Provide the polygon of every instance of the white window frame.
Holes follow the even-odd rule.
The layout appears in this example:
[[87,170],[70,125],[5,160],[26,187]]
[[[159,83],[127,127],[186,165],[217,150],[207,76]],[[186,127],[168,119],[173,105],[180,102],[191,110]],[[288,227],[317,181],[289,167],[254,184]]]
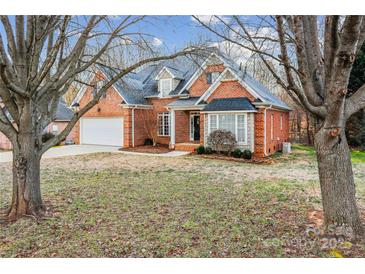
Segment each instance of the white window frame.
[[[217,129],[220,129],[219,124],[219,116],[222,115],[234,115],[235,117],[235,132],[234,132],[236,140],[238,145],[247,145],[248,143],[248,131],[247,124],[248,126],[247,117],[247,113],[218,113],[216,114],[208,114],[208,136],[211,132],[211,124],[210,126],[212,116],[215,116],[216,118]],[[239,142],[237,141],[238,137],[238,116],[241,116],[239,115],[244,116],[244,142]]]
[[[171,130],[170,116],[170,112],[159,112],[157,116],[157,135],[163,137],[170,136]],[[167,122],[168,124],[168,129],[166,133],[166,129],[165,120],[166,115],[168,118]],[[163,119],[161,119],[162,125],[162,134],[160,134],[160,117]]]
[[211,72],[212,83],[214,83],[220,75],[220,72]]
[[52,127],[52,133],[57,134],[58,134],[59,130],[59,126],[57,124],[53,124]]
[[280,117],[280,130],[283,130],[283,114],[281,114]]
[[274,140],[274,114],[271,114],[270,127],[270,132],[271,140]]
[[[160,81],[159,86],[161,98],[162,97],[166,95],[170,92],[172,91],[172,78],[164,78],[166,79],[162,79],[158,80]],[[163,87],[162,83],[164,82],[168,82],[169,84],[169,89],[165,91],[163,90],[162,89],[162,85]]]

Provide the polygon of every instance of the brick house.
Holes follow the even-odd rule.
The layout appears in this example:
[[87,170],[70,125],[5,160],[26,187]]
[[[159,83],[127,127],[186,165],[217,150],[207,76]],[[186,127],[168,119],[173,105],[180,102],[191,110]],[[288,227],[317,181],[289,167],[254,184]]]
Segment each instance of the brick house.
[[[158,143],[168,145],[175,150],[191,150],[200,145],[207,145],[207,137],[214,129],[224,129],[232,131],[236,137],[238,145],[241,149],[249,149],[258,157],[264,157],[282,148],[282,143],[289,139],[289,114],[290,108],[283,102],[277,98],[265,87],[245,72],[240,70],[239,66],[220,52],[213,52],[207,58],[196,60],[183,56],[149,65],[135,73],[131,73],[121,79],[110,88],[97,105],[84,115],[76,126],[76,142],[83,144],[94,144],[130,147],[143,145],[146,139],[151,138]],[[81,108],[95,95],[105,79],[114,76],[110,69],[100,68],[96,76],[90,80],[91,86],[86,86],[79,92],[72,104]]]
[[[47,132],[52,133],[56,135],[65,129],[65,128],[73,116],[74,115],[73,111],[69,108],[63,99],[61,99],[59,103],[54,121],[48,125],[44,132]],[[1,132],[0,133],[0,150],[8,150],[12,149],[12,145],[9,139]],[[71,140],[76,139],[74,135],[76,133],[73,129],[66,139],[67,140]],[[10,114],[6,111],[5,111],[9,118],[10,119],[11,119]],[[1,103],[0,101],[0,107],[4,107]]]

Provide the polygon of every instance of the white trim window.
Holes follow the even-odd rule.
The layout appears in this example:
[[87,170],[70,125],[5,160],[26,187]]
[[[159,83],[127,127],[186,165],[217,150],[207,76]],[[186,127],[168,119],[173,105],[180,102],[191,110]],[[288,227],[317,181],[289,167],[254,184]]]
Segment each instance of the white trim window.
[[160,86],[160,90],[161,96],[165,96],[169,94],[169,93],[172,89],[172,79],[161,79],[159,80]]
[[158,136],[170,136],[170,113],[168,112],[161,112],[163,113],[158,113]]
[[59,130],[59,129],[58,125],[54,124],[52,126],[52,133],[57,134],[58,134]]
[[270,128],[271,140],[275,139],[274,138],[274,114],[271,114]]
[[232,132],[235,136],[238,144],[247,144],[247,114],[208,114],[208,134],[218,129],[226,130]]
[[206,79],[208,84],[210,84],[214,83],[219,76],[220,74],[220,72],[210,72],[206,74]]

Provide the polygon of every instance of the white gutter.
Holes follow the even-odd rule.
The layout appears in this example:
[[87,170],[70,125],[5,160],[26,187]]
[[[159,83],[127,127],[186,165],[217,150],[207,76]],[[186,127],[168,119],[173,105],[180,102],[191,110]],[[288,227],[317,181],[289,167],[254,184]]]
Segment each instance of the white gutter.
[[205,106],[206,105],[198,106],[190,105],[192,106],[166,106],[167,109],[176,110],[202,110]]
[[154,106],[147,105],[131,104],[118,104],[124,108],[132,108],[147,109],[152,109],[153,107]]

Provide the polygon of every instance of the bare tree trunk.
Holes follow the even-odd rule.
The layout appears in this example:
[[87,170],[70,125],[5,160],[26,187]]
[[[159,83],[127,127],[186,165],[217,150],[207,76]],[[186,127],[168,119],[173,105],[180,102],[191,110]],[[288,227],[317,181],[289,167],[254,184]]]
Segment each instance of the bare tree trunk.
[[41,197],[40,182],[40,158],[35,155],[30,155],[26,156],[19,154],[14,156],[13,165],[13,193],[11,206],[9,210],[8,216],[9,220],[15,220],[23,215],[27,215],[40,216],[44,210],[43,205]]
[[351,228],[355,236],[363,235],[363,229],[356,202],[354,181],[351,161],[350,152],[344,131],[336,138],[329,138],[326,130],[322,128],[315,134],[315,145],[317,156],[323,207],[324,211],[324,220],[326,225],[343,226]]
[[8,212],[8,220],[15,220],[24,215],[30,215],[38,217],[42,215],[44,209],[41,196],[40,181],[40,163],[41,157],[40,148],[42,136],[42,129],[36,117],[38,116],[36,107],[31,103],[23,105],[22,114],[20,121],[17,143],[13,144],[13,192],[11,205]]
[[9,220],[15,220],[24,215],[40,216],[43,212],[44,207],[42,202],[40,184],[40,157],[33,150],[26,153],[13,150],[13,191],[12,202],[8,214]]
[[307,139],[308,145],[312,145],[313,144],[311,136],[310,126],[310,122],[311,118],[308,112],[306,112],[306,123],[307,121],[306,125]]
[[296,122],[297,128],[297,139],[298,137],[297,142],[300,143],[301,143],[301,127],[302,117],[299,109],[297,112],[297,124]]

